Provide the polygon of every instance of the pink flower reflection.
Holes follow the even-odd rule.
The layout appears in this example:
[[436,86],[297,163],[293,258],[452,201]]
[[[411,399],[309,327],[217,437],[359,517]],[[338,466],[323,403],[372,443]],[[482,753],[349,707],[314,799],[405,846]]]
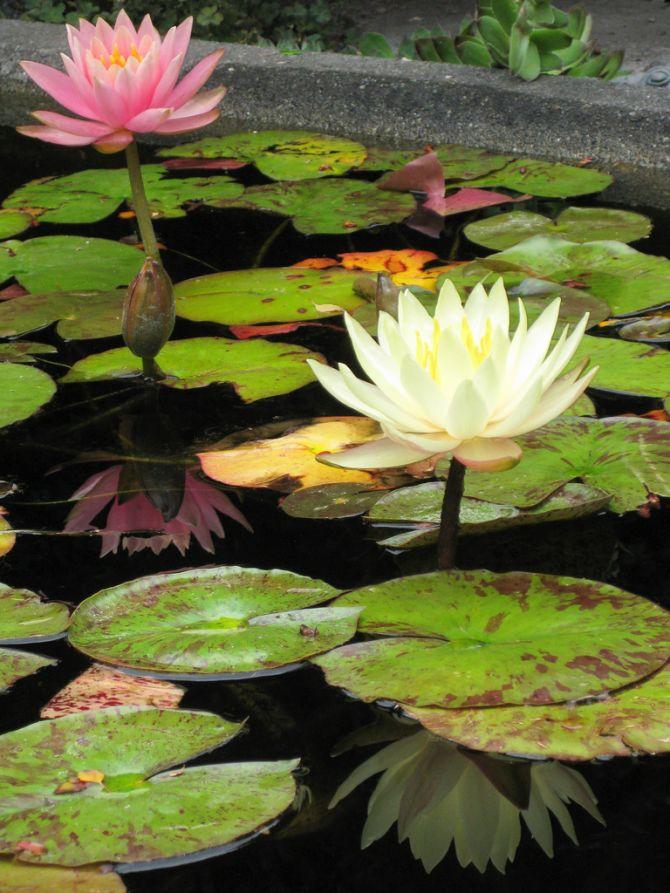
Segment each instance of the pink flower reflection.
[[[99,529],[92,521],[112,502],[104,525],[101,529],[102,540],[101,557],[118,551],[120,545],[131,555],[148,547],[156,555],[173,543],[183,556],[190,545],[192,534],[206,552],[214,553],[213,534],[223,539],[225,535],[218,513],[228,516],[251,532],[251,527],[242,513],[225,494],[186,471],[183,502],[175,518],[167,522],[143,492],[139,492],[123,502],[119,502],[119,485],[123,466],[119,464],[91,476],[70,498],[77,502],[68,515],[64,529],[67,533]],[[157,531],[155,536],[132,535],[139,531]]]

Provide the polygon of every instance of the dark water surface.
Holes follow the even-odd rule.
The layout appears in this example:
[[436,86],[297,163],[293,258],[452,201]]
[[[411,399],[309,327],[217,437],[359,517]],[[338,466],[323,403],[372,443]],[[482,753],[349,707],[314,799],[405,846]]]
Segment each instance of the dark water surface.
[[[594,790],[607,825],[605,830],[578,807],[570,808],[581,844],[576,848],[555,825],[555,859],[548,859],[525,831],[516,858],[504,877],[491,867],[482,876],[475,868],[460,869],[453,852],[428,876],[405,844],[397,845],[395,828],[363,853],[358,843],[373,782],[369,782],[331,811],[326,807],[338,784],[375,749],[359,749],[334,759],[329,754],[336,741],[373,719],[374,711],[324,684],[319,670],[307,668],[282,676],[246,682],[188,684],[183,707],[205,709],[235,720],[249,716],[249,732],[200,762],[301,757],[312,798],[296,816],[285,818],[273,832],[237,852],[180,867],[124,876],[129,891],[175,893],[322,891],[487,891],[662,891],[670,881],[667,828],[670,817],[670,759],[619,760],[578,766]],[[98,537],[57,535],[71,506],[67,498],[104,464],[80,461],[82,452],[122,450],[118,432],[127,416],[152,410],[171,423],[177,463],[201,446],[242,428],[285,419],[342,413],[342,409],[315,384],[283,398],[243,405],[230,390],[217,385],[184,393],[165,388],[147,396],[138,383],[67,385],[35,419],[0,433],[0,477],[18,484],[18,492],[5,501],[14,528],[44,532],[22,535],[2,565],[2,581],[75,604],[99,589],[159,571],[214,564],[283,568],[318,577],[339,588],[351,588],[421,568],[422,555],[397,561],[370,540],[370,530],[360,520],[329,522],[293,520],[278,509],[276,496],[264,490],[245,496],[241,507],[254,529],[253,535],[224,516],[225,540],[215,539],[215,556],[193,544],[184,559],[172,546],[156,556],[145,551],[131,557],[122,551],[101,560]],[[605,515],[581,521],[463,539],[460,566],[556,572],[611,582],[670,607],[670,532],[666,507],[650,517]],[[169,247],[164,259],[175,281],[210,271],[249,267],[280,219],[238,211],[223,213],[202,208],[181,220],[158,222],[159,239]],[[463,219],[458,217],[439,244],[399,226],[346,237],[303,237],[288,226],[266,254],[264,265],[286,265],[310,256],[413,246],[448,256]],[[1,700],[0,732],[35,722],[44,703],[90,664],[61,641],[31,649],[60,659],[60,665],[17,683]],[[84,152],[59,150],[9,140],[0,145],[3,176],[2,196],[30,178],[122,161]],[[71,363],[83,355],[116,346],[117,340],[62,343],[52,328],[30,336],[59,346],[58,362]],[[345,340],[335,331],[306,327],[288,338],[330,356],[342,355]],[[114,216],[97,227],[40,226],[34,234],[77,233],[117,238],[131,234],[131,224]],[[668,254],[666,219],[655,214],[656,233],[637,247],[651,253]],[[220,327],[179,322],[174,337],[221,333]],[[598,405],[602,412],[644,411],[654,407],[653,401]],[[558,203],[529,201],[528,208],[541,211]],[[469,260],[473,248],[465,243],[455,256]],[[257,174],[241,171],[246,182],[262,180]],[[41,367],[56,376],[59,368],[45,362]]]

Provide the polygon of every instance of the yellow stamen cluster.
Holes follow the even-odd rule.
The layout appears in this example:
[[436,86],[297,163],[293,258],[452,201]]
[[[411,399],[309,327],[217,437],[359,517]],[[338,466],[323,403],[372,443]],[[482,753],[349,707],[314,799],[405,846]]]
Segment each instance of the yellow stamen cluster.
[[441,334],[441,330],[437,320],[434,320],[432,338],[430,342],[425,342],[418,331],[416,333],[416,359],[420,366],[426,370],[433,379],[437,379],[437,370],[438,350]]
[[123,69],[130,58],[134,58],[140,63],[143,57],[139,52],[136,45],[132,43],[130,55],[126,56],[122,55],[117,44],[114,44],[113,50],[109,55],[101,54],[98,59],[107,69],[115,65]]
[[492,343],[492,326],[490,318],[486,320],[484,333],[478,342],[475,339],[467,317],[463,317],[462,324],[461,338],[464,345],[468,351],[474,362],[475,366],[479,366],[490,352]]
[[[476,342],[467,317],[463,317],[461,328],[461,339],[472,359],[474,366],[478,367],[489,354],[492,346],[492,327],[491,320],[487,319],[484,332],[481,338]],[[437,321],[434,319],[432,337],[429,342],[423,340],[420,333],[416,331],[416,359],[419,364],[433,379],[437,379],[438,350],[442,331]]]

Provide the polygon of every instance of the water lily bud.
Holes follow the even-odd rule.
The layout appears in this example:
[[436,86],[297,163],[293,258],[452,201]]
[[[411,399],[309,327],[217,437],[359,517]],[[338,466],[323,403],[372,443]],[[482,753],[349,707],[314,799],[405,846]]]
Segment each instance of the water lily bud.
[[127,346],[133,354],[143,359],[153,359],[170,337],[175,324],[175,302],[172,282],[160,263],[148,256],[140,271],[129,286],[123,309],[122,324],[122,335]]

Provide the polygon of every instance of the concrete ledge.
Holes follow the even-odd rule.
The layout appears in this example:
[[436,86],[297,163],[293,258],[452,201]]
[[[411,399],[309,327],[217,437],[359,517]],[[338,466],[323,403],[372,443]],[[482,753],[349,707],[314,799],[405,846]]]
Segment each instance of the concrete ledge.
[[[285,56],[274,50],[228,44],[224,58],[210,83],[229,86],[220,120],[206,132],[229,132],[241,129],[302,128],[346,135],[370,143],[419,146],[447,142],[573,162],[590,157],[619,176],[611,199],[670,207],[670,186],[666,172],[670,166],[670,90],[604,83],[592,78],[546,77],[527,85],[503,71],[417,62],[362,58],[328,53]],[[0,22],[0,124],[15,126],[28,120],[31,108],[55,107],[23,72],[17,63],[25,57],[61,67],[58,53],[67,48],[63,27],[6,20]],[[189,65],[215,45],[196,40],[192,46]]]

